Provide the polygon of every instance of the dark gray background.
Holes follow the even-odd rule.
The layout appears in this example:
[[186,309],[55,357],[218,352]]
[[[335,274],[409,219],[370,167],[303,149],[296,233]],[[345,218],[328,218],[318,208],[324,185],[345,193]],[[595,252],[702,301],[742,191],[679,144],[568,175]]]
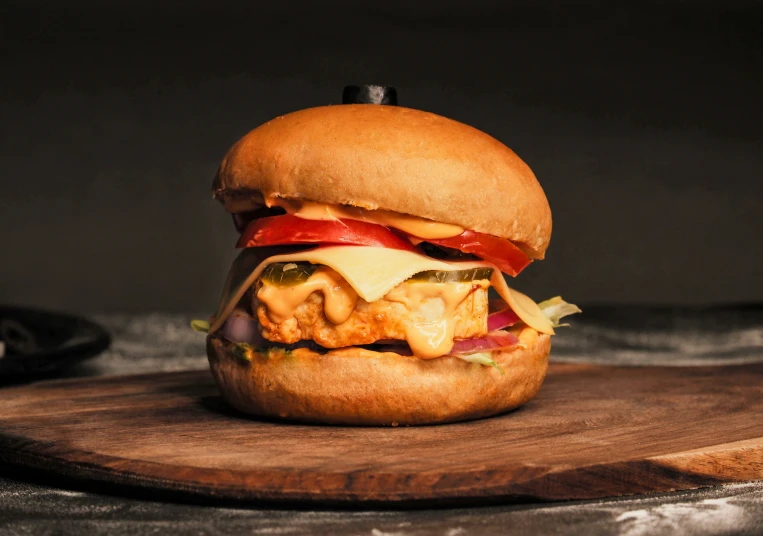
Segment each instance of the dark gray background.
[[525,271],[515,285],[540,299],[557,293],[578,302],[710,303],[763,300],[761,231],[763,187],[763,7],[759,1],[684,1],[627,3],[499,1],[355,2],[238,2],[120,1],[103,8],[94,0],[59,7],[57,2],[6,2],[1,12],[2,62],[0,93],[0,301],[90,312],[161,310],[212,311],[233,252],[234,231],[225,212],[209,198],[211,178],[226,148],[250,129],[273,116],[304,107],[337,102],[346,83],[379,83],[397,86],[402,104],[446,115],[481,128],[505,142],[531,165],[548,194],[554,216],[554,236],[547,260]]

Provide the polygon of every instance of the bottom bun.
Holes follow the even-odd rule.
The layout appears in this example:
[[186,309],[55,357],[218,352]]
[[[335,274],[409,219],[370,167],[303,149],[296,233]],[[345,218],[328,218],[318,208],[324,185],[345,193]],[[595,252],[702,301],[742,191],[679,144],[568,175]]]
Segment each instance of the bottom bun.
[[451,357],[443,357],[427,360],[390,353],[378,353],[356,348],[350,348],[319,354],[305,349],[265,353],[252,350],[244,360],[236,345],[214,334],[207,337],[207,351],[212,373],[223,396],[230,405],[243,412],[255,415],[318,423],[358,425],[414,425],[453,422],[485,417],[508,411],[525,403],[537,394],[545,377],[550,349],[550,337],[529,328],[514,330],[523,345],[507,351],[496,351],[491,355],[504,371],[503,375],[494,368]]

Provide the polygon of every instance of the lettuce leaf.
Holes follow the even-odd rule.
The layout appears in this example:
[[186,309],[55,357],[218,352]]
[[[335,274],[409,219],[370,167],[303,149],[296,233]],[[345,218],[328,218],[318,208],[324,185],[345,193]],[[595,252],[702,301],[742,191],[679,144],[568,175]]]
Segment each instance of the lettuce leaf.
[[501,374],[501,376],[505,374],[504,370],[491,357],[491,353],[487,352],[483,352],[479,353],[476,353],[464,355],[459,355],[453,356],[471,363],[477,363],[486,366],[490,366],[497,369]]
[[[237,358],[250,362],[252,360],[251,351],[255,349],[249,343],[234,343],[232,350],[232,354]],[[208,333],[210,326],[209,322],[204,320],[194,319],[190,323],[192,329],[197,332]],[[266,353],[269,349],[265,349]]]
[[541,310],[544,314],[551,322],[554,328],[562,326],[569,326],[569,324],[563,324],[559,323],[560,319],[566,316],[583,312],[575,305],[564,301],[559,295],[550,299],[544,301],[538,304]]
[[203,320],[195,319],[190,322],[191,327],[194,331],[199,332],[208,333],[210,326],[210,322]]
[[250,344],[246,343],[234,343],[232,354],[239,359],[250,362],[252,361],[252,357],[251,352],[253,348]]

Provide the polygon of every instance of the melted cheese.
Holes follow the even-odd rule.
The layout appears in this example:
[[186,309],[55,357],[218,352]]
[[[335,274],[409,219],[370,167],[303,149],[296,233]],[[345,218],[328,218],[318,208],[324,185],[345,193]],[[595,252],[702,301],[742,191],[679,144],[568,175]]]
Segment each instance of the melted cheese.
[[340,324],[346,321],[354,310],[358,299],[358,295],[348,282],[333,269],[324,267],[318,270],[303,283],[296,285],[281,287],[268,284],[262,285],[257,293],[258,300],[266,305],[270,319],[276,323],[280,323],[293,316],[296,309],[301,304],[314,292],[321,292],[324,296],[324,312],[328,320],[335,324]]
[[474,282],[451,283],[416,282],[400,285],[386,294],[385,299],[403,304],[414,316],[428,318],[406,324],[406,340],[415,356],[425,358],[433,358],[448,354],[453,347],[456,322],[460,319],[455,314],[456,310],[472,291],[474,287]]
[[449,271],[481,267],[493,267],[491,284],[525,324],[542,333],[554,334],[553,326],[533,300],[521,293],[509,288],[499,270],[492,264],[479,261],[449,262],[433,259],[415,252],[382,248],[359,246],[332,246],[290,254],[274,256],[262,261],[256,248],[244,248],[234,262],[227,278],[219,306],[210,329],[210,334],[219,328],[245,293],[256,281],[267,266],[274,263],[307,262],[328,266],[334,270],[366,301],[373,302],[383,297],[402,282],[419,272],[430,270]]
[[270,197],[265,200],[267,207],[278,206],[283,208],[289,213],[305,219],[316,220],[327,220],[348,219],[364,221],[398,229],[414,236],[426,239],[439,239],[457,236],[464,232],[464,228],[454,224],[446,224],[410,215],[383,210],[369,210],[357,207],[338,205],[330,205],[321,203],[280,198]]

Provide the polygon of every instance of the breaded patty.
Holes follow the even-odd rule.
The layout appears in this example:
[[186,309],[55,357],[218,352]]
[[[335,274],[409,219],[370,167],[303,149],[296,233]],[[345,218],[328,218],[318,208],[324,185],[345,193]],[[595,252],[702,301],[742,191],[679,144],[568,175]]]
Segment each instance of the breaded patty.
[[[353,311],[344,323],[336,324],[330,322],[324,313],[324,295],[320,292],[314,292],[294,310],[293,316],[277,323],[272,321],[266,306],[254,297],[252,306],[262,327],[262,336],[271,341],[290,344],[305,340],[312,340],[324,347],[331,348],[369,344],[386,339],[406,340],[406,327],[411,324],[439,322],[445,314],[446,306],[442,298],[437,297],[424,299],[411,310],[402,303],[387,298],[406,292],[406,285],[421,284],[414,282],[404,282],[382,299],[369,303],[359,297]],[[487,332],[489,280],[471,282],[468,294],[455,309],[454,320],[455,325],[454,338],[460,339],[484,336]],[[452,283],[439,283],[446,286]]]

